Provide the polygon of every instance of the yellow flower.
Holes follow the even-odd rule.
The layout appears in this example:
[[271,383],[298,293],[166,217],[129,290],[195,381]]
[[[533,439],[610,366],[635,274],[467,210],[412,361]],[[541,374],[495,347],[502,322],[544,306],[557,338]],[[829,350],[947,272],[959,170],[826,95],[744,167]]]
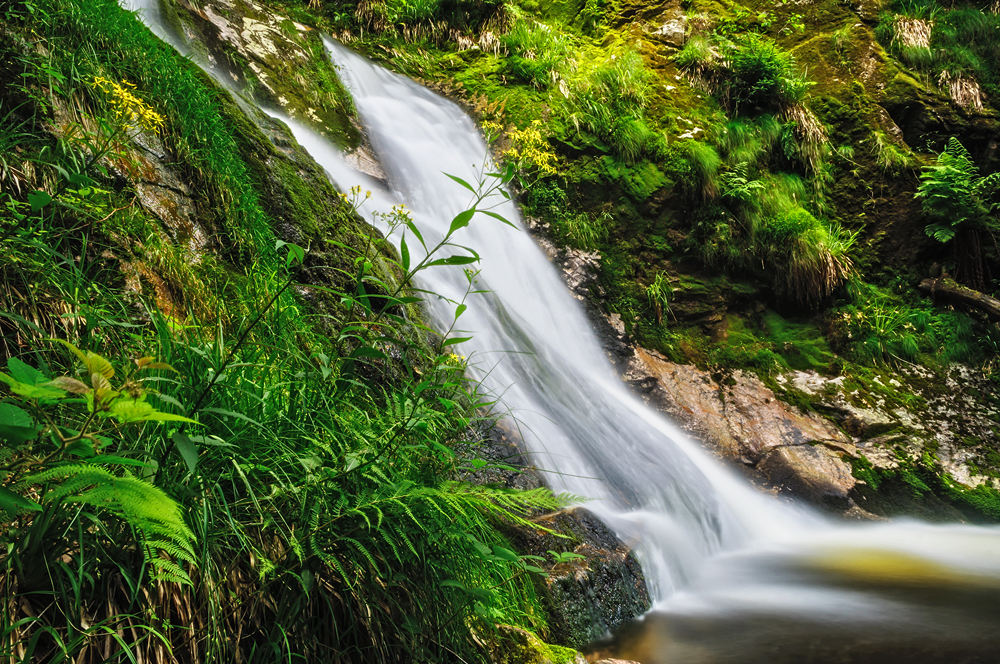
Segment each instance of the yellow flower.
[[129,127],[149,131],[157,131],[164,123],[164,118],[133,93],[137,86],[127,81],[117,82],[101,76],[94,78],[92,88],[101,90],[107,97],[108,103],[115,115],[117,121]]

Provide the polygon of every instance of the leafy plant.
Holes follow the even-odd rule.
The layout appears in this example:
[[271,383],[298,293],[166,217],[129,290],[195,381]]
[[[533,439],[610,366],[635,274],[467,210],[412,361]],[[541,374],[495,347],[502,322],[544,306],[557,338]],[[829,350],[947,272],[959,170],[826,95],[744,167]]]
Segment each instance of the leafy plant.
[[951,137],[945,149],[939,155],[935,165],[924,167],[920,177],[921,182],[914,197],[921,199],[923,209],[933,221],[925,227],[926,234],[942,243],[954,242],[956,262],[956,277],[975,288],[982,289],[989,278],[990,272],[981,235],[991,235],[1000,229],[995,215],[1000,206],[997,196],[1000,185],[1000,174],[981,175],[970,154],[955,137]]
[[570,97],[569,103],[572,119],[578,128],[583,127],[607,145],[611,152],[628,163],[636,161],[644,155],[657,154],[663,139],[649,128],[644,119],[644,110],[649,90],[649,74],[638,54],[629,51],[608,61],[594,70],[589,77]]

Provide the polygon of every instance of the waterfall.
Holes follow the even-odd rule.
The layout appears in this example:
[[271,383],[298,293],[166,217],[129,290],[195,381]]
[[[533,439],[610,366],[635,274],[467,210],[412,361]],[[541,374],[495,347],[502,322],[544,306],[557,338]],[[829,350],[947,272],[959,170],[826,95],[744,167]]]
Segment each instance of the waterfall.
[[[939,648],[982,654],[998,652],[1000,607],[1000,528],[926,524],[910,520],[854,525],[841,523],[762,494],[716,462],[676,427],[628,393],[608,362],[579,305],[522,224],[515,205],[498,197],[495,209],[519,229],[479,214],[456,240],[481,254],[477,287],[489,292],[471,297],[457,326],[474,338],[458,347],[486,391],[500,399],[518,425],[533,463],[543,470],[551,488],[592,498],[586,506],[636,547],[655,598],[654,615],[647,619],[645,636],[634,640],[652,651],[622,649],[650,661],[869,661],[865,658],[810,660],[798,653],[852,653],[850,639],[868,646],[864,653],[889,662],[913,642],[924,649],[911,652],[914,661],[932,661]],[[325,45],[353,96],[359,115],[387,177],[387,185],[354,170],[333,145],[302,124],[282,118],[343,191],[357,184],[373,193],[361,211],[365,216],[405,203],[430,246],[446,232],[453,217],[471,205],[470,193],[444,174],[476,183],[488,169],[489,152],[475,124],[458,106],[409,80],[375,65],[329,39]],[[467,275],[459,268],[435,268],[420,274],[421,286],[454,301],[463,298]],[[431,299],[431,312],[446,328],[454,316],[454,305]],[[155,0],[130,0],[136,9],[156,6]],[[786,648],[792,659],[781,659],[774,647]],[[169,33],[167,25],[155,24],[157,33]],[[145,20],[155,22],[157,14],[147,10]]]

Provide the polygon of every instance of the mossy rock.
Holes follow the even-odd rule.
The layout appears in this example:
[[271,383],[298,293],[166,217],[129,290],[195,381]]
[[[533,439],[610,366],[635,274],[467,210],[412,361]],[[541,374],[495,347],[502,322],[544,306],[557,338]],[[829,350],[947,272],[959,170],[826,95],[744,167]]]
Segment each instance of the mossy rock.
[[188,31],[198,35],[197,43],[206,50],[205,57],[222,75],[232,78],[236,85],[252,90],[256,97],[267,104],[282,109],[295,119],[311,125],[343,148],[352,149],[361,144],[362,136],[353,119],[354,111],[352,102],[327,55],[320,34],[316,31],[246,0],[230,4],[210,0],[197,9],[185,3],[178,3],[175,14]]
[[586,661],[580,653],[573,649],[546,643],[529,631],[508,625],[499,625],[494,634],[486,635],[487,646],[492,664],[585,664]]
[[553,513],[532,519],[541,529],[520,528],[508,533],[511,542],[524,554],[550,557],[549,551],[576,553],[583,558],[548,566],[548,577],[536,580],[536,586],[548,614],[549,640],[573,648],[582,648],[609,635],[612,630],[638,617],[650,608],[651,602],[641,568],[633,552],[619,540],[613,532],[590,512],[580,507]]

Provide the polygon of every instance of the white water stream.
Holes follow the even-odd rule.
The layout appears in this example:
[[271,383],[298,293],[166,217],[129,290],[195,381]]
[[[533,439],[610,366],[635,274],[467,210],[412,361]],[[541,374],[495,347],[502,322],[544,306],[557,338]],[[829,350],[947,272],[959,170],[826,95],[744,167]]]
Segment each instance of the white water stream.
[[[596,499],[587,505],[627,541],[635,543],[655,600],[654,613],[617,645],[615,651],[647,662],[723,662],[1000,661],[1000,527],[936,526],[909,520],[849,526],[763,495],[719,465],[668,421],[627,392],[607,361],[581,309],[529,234],[480,215],[456,239],[481,254],[479,286],[491,292],[471,297],[458,326],[474,338],[460,347],[488,391],[500,397],[518,423],[534,463],[544,470],[551,487]],[[453,217],[470,206],[470,193],[443,174],[477,182],[489,156],[476,125],[454,104],[328,40],[328,49],[353,95],[360,116],[389,183],[387,187],[352,168],[332,144],[306,128],[284,117],[298,139],[344,191],[357,184],[373,193],[361,212],[387,211],[398,202],[409,207],[428,244],[445,233]],[[423,288],[460,300],[467,282],[460,268],[435,268],[420,275]],[[175,34],[158,19],[157,0],[130,0],[159,34]],[[445,328],[452,319],[453,307],[442,300],[430,304]],[[521,226],[515,205],[505,202],[493,210]]]

